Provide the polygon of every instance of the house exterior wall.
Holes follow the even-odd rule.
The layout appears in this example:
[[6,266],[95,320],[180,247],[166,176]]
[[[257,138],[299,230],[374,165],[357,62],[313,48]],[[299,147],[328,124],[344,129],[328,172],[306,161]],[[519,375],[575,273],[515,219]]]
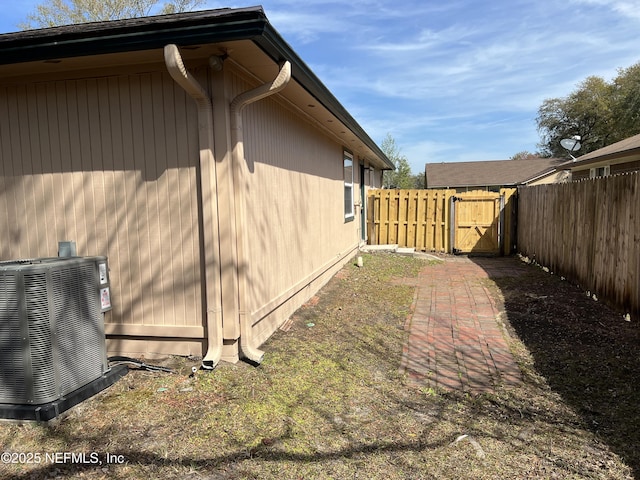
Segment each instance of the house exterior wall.
[[640,171],[640,160],[634,160],[636,161],[631,161],[623,163],[617,164],[612,164],[610,167],[610,172],[612,175],[615,174],[628,173],[636,171]]
[[589,170],[581,170],[579,171],[572,171],[571,178],[572,181],[575,181],[584,179],[588,179],[590,176]]
[[373,189],[378,189],[383,187],[383,171],[372,168],[366,171],[368,172],[368,179],[365,175],[364,181],[367,187]]
[[[249,308],[257,341],[264,341],[299,307],[311,297],[347,261],[353,256],[359,244],[359,209],[353,221],[345,221],[344,206],[343,145],[314,126],[293,108],[276,97],[270,97],[246,107],[243,113],[243,125],[245,157],[249,165],[248,188],[245,200],[249,254]],[[359,159],[353,151],[354,155],[354,195],[356,204],[360,196]],[[234,96],[255,86],[244,82],[237,76],[232,79]]]
[[[0,260],[57,256],[58,241],[74,240],[79,255],[107,255],[109,259],[113,309],[105,318],[110,351],[133,353],[201,353],[203,341],[199,215],[197,197],[197,162],[198,156],[197,119],[193,103],[158,66],[143,73],[112,73],[46,81],[34,78],[23,78],[0,86],[0,230],[4,233],[0,242]],[[140,340],[127,340],[132,335]]]
[[588,163],[584,165],[579,165],[571,170],[573,181],[590,178],[590,172],[591,168],[610,166],[610,175],[628,173],[636,171],[640,171],[640,160],[637,155],[635,155],[630,157],[621,159],[612,159]]
[[559,170],[535,180],[527,183],[527,186],[531,186],[547,184],[558,183],[562,183],[568,181],[569,175],[567,171],[563,170]]
[[[204,300],[204,268],[200,203],[198,116],[195,103],[170,77],[163,63],[142,66],[60,75],[53,79],[26,77],[0,81],[0,228],[0,260],[57,256],[58,241],[76,241],[78,255],[107,255],[109,260],[113,310],[105,314],[108,352],[135,356],[160,354],[203,355],[207,346]],[[249,242],[249,308],[256,340],[263,342],[301,305],[314,295],[354,254],[361,240],[360,183],[381,186],[381,170],[365,169],[364,179],[360,179],[360,161],[369,169],[368,161],[353,151],[355,219],[344,221],[343,145],[284,100],[272,96],[249,106],[243,112],[246,157],[251,164],[246,195],[246,231]],[[233,211],[230,159],[216,149],[219,212]],[[224,75],[226,104],[235,96],[257,85],[227,65]],[[221,251],[220,280],[225,294],[237,277],[231,270],[235,251]],[[223,327],[233,333],[237,306],[223,304]],[[206,69],[189,68],[212,93],[218,86]],[[214,123],[226,122],[224,108],[214,98]],[[221,234],[232,235],[228,225],[220,224]]]

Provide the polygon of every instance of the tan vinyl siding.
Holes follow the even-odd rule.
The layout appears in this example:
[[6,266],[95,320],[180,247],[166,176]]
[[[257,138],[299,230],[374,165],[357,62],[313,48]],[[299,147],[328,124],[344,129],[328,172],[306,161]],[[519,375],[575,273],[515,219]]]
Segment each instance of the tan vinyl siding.
[[[327,136],[277,99],[269,98],[246,107],[243,113],[244,149],[250,170],[246,200],[247,223],[246,228],[249,241],[249,289],[250,309],[258,338],[265,339],[303,302],[329,279],[321,274],[328,268],[332,273],[351,255],[358,244],[358,222],[344,222],[343,146]],[[234,86],[235,95],[251,87],[236,79]],[[306,287],[319,277],[313,285]]]
[[100,77],[0,85],[0,231],[4,232],[0,245],[0,260],[56,256],[58,240],[76,241],[78,255],[109,255],[114,310],[106,317],[111,329],[126,334],[126,328],[112,325],[160,326],[183,326],[188,335],[202,331],[202,314],[196,169],[198,157],[197,119],[194,105],[166,74],[156,72]]

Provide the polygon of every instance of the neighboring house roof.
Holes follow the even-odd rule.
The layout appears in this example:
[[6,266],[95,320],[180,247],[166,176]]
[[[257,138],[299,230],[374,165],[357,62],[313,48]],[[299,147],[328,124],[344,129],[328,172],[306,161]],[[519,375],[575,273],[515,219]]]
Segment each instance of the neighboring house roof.
[[[359,144],[372,155],[380,168],[393,169],[394,165],[340,103],[270,24],[262,8],[258,7],[213,10],[71,25],[4,34],[0,34],[0,76],[3,72],[2,66],[30,62],[57,62],[61,59],[151,50],[161,50],[167,43],[174,43],[182,48],[208,44],[244,41],[249,40],[276,63],[287,60],[291,63],[293,79],[324,108],[356,137],[349,139],[348,147]],[[325,128],[332,129],[341,139],[346,133],[343,127],[326,124],[330,121],[323,118]],[[253,69],[259,72],[264,66],[254,62]],[[239,49],[233,55],[246,53]],[[303,107],[315,108],[311,103]],[[316,109],[316,115],[322,114]]]
[[623,159],[635,155],[640,155],[640,134],[638,134],[594,151],[588,153],[577,158],[576,161],[571,163],[571,168],[573,169],[599,162],[609,160]]
[[440,163],[434,163],[426,164],[426,184],[427,188],[478,187],[485,186],[508,186],[525,184],[550,174],[566,163],[565,159],[549,158],[535,158],[487,161]]

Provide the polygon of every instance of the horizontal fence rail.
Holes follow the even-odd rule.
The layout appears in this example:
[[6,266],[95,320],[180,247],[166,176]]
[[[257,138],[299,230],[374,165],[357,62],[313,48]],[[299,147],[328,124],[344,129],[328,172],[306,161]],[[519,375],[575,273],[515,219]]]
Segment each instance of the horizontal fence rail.
[[640,173],[634,173],[561,184],[553,184],[520,188],[518,194],[518,248],[520,252],[553,271],[566,277],[597,296],[631,313],[640,314]]

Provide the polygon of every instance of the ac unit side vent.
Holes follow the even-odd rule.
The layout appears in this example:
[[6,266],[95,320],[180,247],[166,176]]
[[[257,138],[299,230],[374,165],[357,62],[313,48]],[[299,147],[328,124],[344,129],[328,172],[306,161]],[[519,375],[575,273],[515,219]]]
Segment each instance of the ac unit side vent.
[[[102,362],[98,361],[85,362],[88,359],[100,359],[103,354],[102,344],[101,340],[104,336],[104,329],[94,322],[87,322],[82,319],[89,318],[98,318],[101,314],[98,303],[95,299],[95,287],[92,282],[95,273],[92,266],[88,265],[81,268],[60,270],[52,273],[53,316],[55,320],[58,333],[58,350],[60,370],[60,380],[63,391],[70,391],[76,384],[89,382],[103,374],[104,370]],[[84,364],[86,368],[79,369],[75,366]]]
[[14,393],[16,397],[23,398],[27,395],[25,379],[23,369],[23,351],[19,309],[17,298],[16,276],[11,274],[0,275],[0,318],[4,319],[0,323],[0,364],[0,385],[6,385],[7,390]]

